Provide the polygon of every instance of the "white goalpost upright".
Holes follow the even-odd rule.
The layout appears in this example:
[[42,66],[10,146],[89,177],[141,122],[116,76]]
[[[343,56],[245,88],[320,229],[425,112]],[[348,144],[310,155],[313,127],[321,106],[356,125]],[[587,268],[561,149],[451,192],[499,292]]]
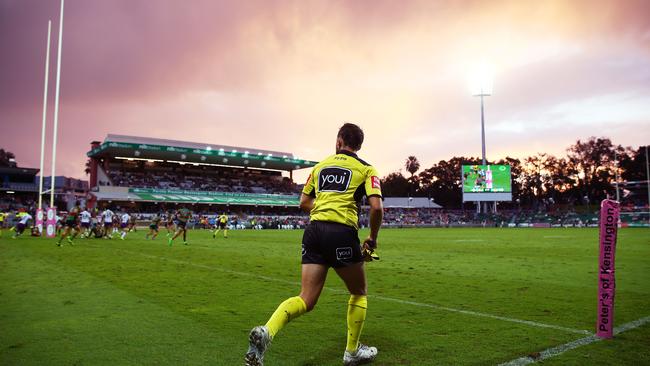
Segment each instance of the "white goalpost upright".
[[51,19],[48,23],[48,35],[46,61],[44,95],[41,147],[40,175],[38,209],[36,215],[36,223],[42,235],[43,224],[45,221],[46,231],[46,237],[51,238],[56,237],[56,209],[54,206],[55,182],[58,121],[60,85],[62,46],[63,19],[64,11],[64,0],[61,0],[58,43],[57,66],[55,93],[54,117],[51,170],[50,197],[50,201],[45,220],[43,216],[42,202],[43,188],[43,173],[46,126],[49,67],[49,61],[51,30]]
[[51,20],[48,20],[47,43],[46,51],[45,72],[44,83],[43,104],[42,127],[40,158],[40,169],[38,202],[37,221],[39,232],[42,233],[43,217],[42,205],[43,185],[44,175],[43,177],[44,163],[45,137],[46,133],[47,102],[48,90],[49,67],[51,32]]
[[56,154],[57,143],[58,121],[59,104],[60,84],[61,63],[62,49],[63,15],[64,17],[64,0],[61,0],[58,46],[57,65],[56,83],[55,92],[54,118],[53,137],[52,157],[51,174],[50,197],[50,207],[54,207],[55,176]]

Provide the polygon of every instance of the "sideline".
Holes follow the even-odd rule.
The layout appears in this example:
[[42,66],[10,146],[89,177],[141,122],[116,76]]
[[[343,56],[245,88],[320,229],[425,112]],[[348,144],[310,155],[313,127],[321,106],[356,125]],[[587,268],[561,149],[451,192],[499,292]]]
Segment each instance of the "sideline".
[[[604,340],[594,335],[589,336],[567,343],[547,349],[539,353],[539,356],[534,357],[528,356],[523,357],[504,363],[499,364],[499,366],[519,366],[526,365],[540,361],[563,354],[565,352],[574,349],[597,342]],[[615,335],[622,333],[629,330],[637,328],[645,324],[650,322],[650,315],[622,325],[618,327],[615,327],[614,332]]]

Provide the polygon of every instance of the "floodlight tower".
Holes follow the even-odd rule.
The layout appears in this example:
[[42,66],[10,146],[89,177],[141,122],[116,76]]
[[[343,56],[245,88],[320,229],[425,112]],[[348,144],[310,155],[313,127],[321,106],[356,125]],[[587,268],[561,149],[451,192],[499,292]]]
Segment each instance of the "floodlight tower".
[[[484,111],[484,97],[492,95],[493,87],[493,82],[492,71],[487,65],[483,64],[475,69],[471,81],[472,95],[480,97],[481,117],[481,128],[482,150],[482,165],[486,166],[486,153],[485,134]],[[477,212],[480,212],[480,203],[477,207]],[[485,205],[483,212],[487,211]]]

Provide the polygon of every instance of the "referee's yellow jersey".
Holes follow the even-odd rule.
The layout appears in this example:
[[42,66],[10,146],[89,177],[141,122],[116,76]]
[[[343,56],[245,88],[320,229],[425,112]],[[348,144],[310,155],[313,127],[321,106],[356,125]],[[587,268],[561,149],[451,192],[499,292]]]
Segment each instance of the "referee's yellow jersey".
[[330,156],[319,163],[314,167],[303,189],[303,193],[315,198],[314,206],[310,214],[311,221],[323,221],[340,223],[358,229],[358,204],[364,196],[382,196],[381,191],[379,175],[376,169],[361,159],[354,153],[347,151],[341,151],[337,154]]

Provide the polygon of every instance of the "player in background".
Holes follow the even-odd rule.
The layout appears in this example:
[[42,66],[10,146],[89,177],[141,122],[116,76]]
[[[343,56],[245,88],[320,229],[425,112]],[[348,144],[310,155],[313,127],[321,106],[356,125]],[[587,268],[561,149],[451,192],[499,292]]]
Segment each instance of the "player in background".
[[64,224],[63,220],[64,218],[57,213],[56,216],[56,231],[57,235],[60,235],[62,230],[63,230]]
[[15,239],[23,233],[29,221],[32,220],[32,216],[28,213],[23,213],[20,217],[19,221],[14,228],[14,234],[11,239]]
[[[20,213],[19,211],[15,211],[13,214],[13,219],[14,221],[18,220],[19,222],[20,218]],[[14,232],[16,228],[16,227],[15,223],[13,227],[12,225],[9,229],[10,232]],[[7,215],[7,217],[8,219],[11,214],[11,213],[10,211]]]
[[486,177],[486,187],[488,190],[492,190],[493,186],[493,179],[492,172],[489,165],[487,166]]
[[187,229],[186,227],[188,222],[192,215],[192,213],[190,210],[183,206],[176,212],[177,224],[177,231],[173,237],[169,238],[168,242],[169,246],[172,246],[174,240],[182,233],[183,235],[183,243],[188,246],[187,237]]
[[117,224],[114,224],[112,230],[112,234],[110,235],[114,235],[120,231],[119,225],[120,219],[117,213],[114,212],[113,215],[113,222]]
[[128,225],[128,232],[134,231],[132,232],[137,232],[136,223],[136,215],[132,215],[130,218]]
[[168,211],[167,215],[166,216],[166,221],[165,225],[167,230],[167,236],[168,238],[172,236],[175,232],[175,230],[174,225],[175,227],[174,219],[174,215],[172,211]]
[[0,211],[0,236],[1,238],[2,234],[5,224],[5,219],[7,215],[7,214]]
[[[332,267],[345,284],[350,294],[347,310],[347,343],[343,356],[343,365],[350,366],[371,362],[377,356],[377,348],[360,344],[359,340],[366,316],[367,302],[367,286],[364,262],[377,258],[373,255],[383,216],[383,209],[379,175],[376,169],[358,157],[355,153],[360,150],[364,137],[363,132],[357,125],[346,123],[338,131],[336,143],[336,154],[324,159],[313,168],[300,196],[300,209],[310,213],[310,223],[304,231],[302,242],[302,283],[300,295],[287,299],[279,305],[266,324],[252,329],[249,335],[249,349],[245,356],[245,364],[249,366],[263,366],[264,353],[277,333],[290,321],[310,311],[315,307],[324,285],[329,268]],[[361,245],[358,235],[358,211],[362,197],[368,197],[370,236]]]
[[130,226],[131,216],[126,212],[124,212],[121,216],[121,226],[120,224],[121,230],[120,239],[125,241],[125,238],[130,229],[129,226]]
[[223,236],[224,238],[228,238],[228,216],[224,213],[220,215],[216,221],[217,231],[216,229],[213,233],[213,239],[217,237],[216,236],[219,232],[219,231],[223,230]]
[[101,217],[98,208],[95,208],[92,213],[91,220],[91,228],[89,232],[88,237],[92,235],[97,238],[101,238],[103,236],[103,232],[101,224]]
[[149,226],[149,233],[146,234],[145,238],[147,241],[151,235],[151,240],[154,240],[157,236],[159,232],[159,225],[162,219],[160,215],[156,214],[157,215],[154,215]]
[[[72,209],[70,209],[65,218],[64,224],[65,228],[58,241],[57,246],[61,247],[63,239],[67,238],[68,243],[73,246],[73,241],[79,232],[78,221],[81,210],[78,200]],[[72,237],[69,236],[72,232]]]
[[104,239],[112,239],[113,222],[113,218],[114,214],[109,208],[107,208],[102,212],[101,216],[103,224],[103,235]]
[[89,236],[90,232],[91,223],[92,215],[87,209],[88,208],[84,208],[84,209],[80,214],[80,230],[81,238],[86,238]]

